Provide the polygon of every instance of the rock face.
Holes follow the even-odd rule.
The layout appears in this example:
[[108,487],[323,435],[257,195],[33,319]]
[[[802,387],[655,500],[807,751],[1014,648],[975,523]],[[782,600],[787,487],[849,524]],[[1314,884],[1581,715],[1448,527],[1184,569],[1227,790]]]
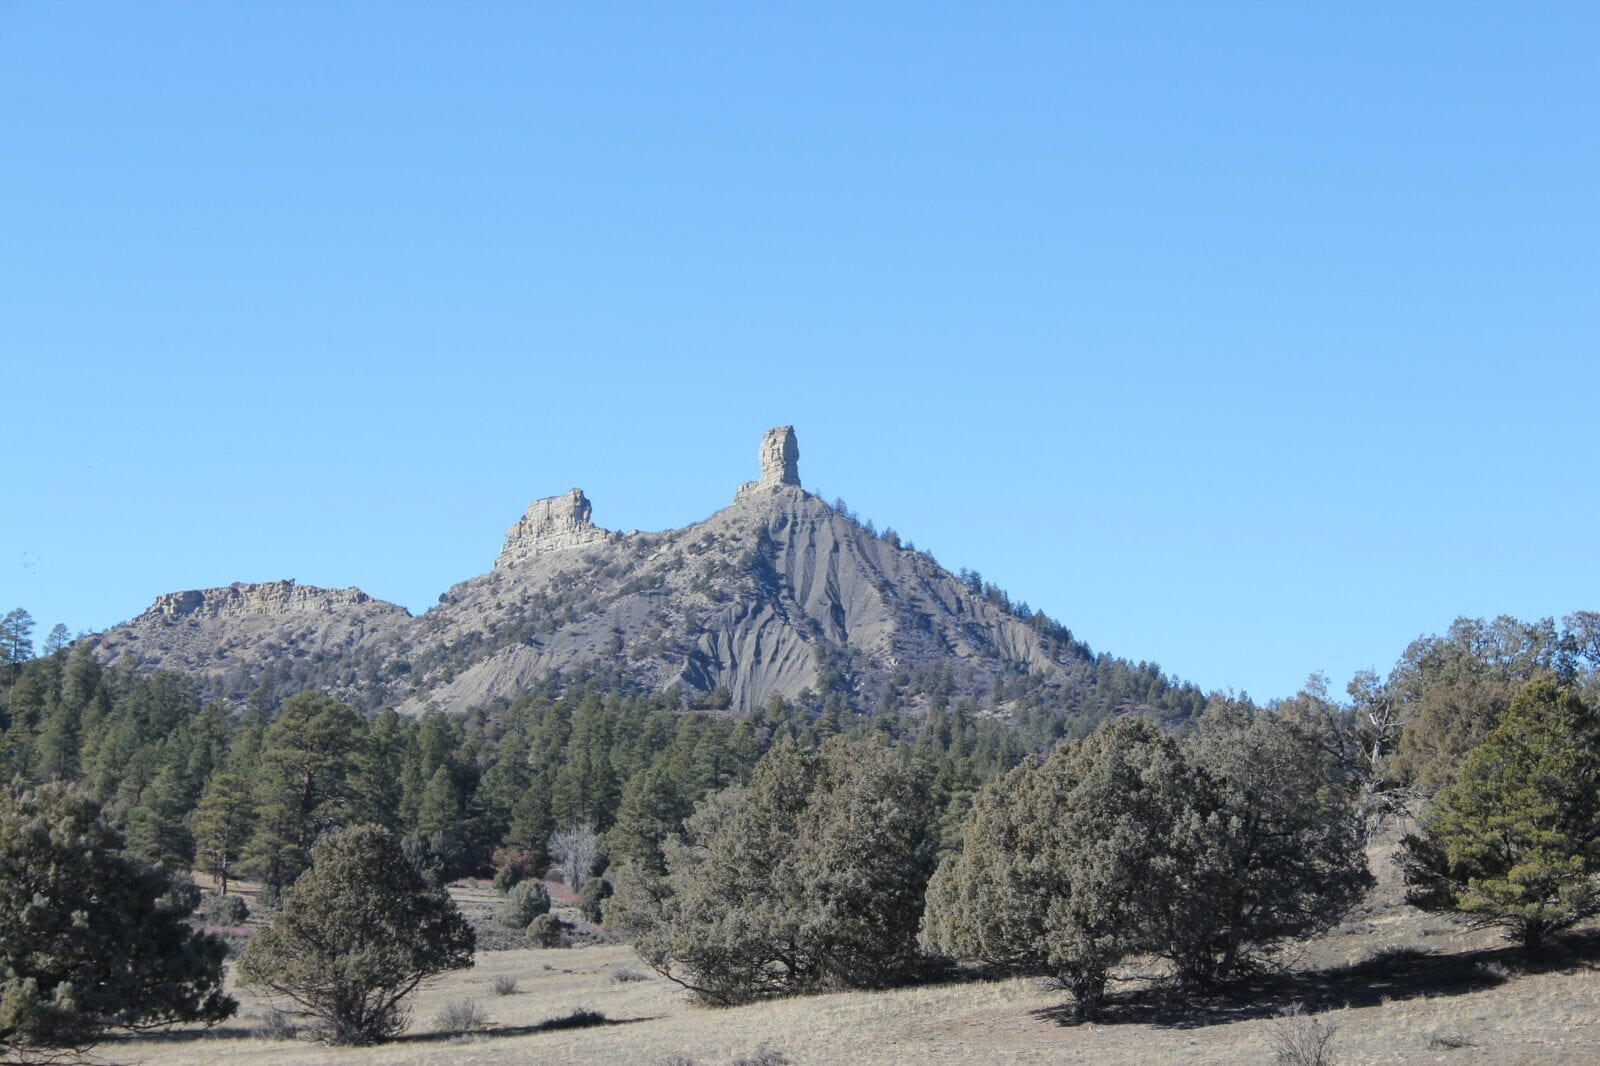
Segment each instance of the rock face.
[[772,694],[836,693],[861,706],[882,700],[915,673],[947,677],[946,698],[991,693],[1021,677],[1057,685],[1070,652],[943,569],[929,556],[875,535],[799,486],[797,441],[791,426],[768,430],[760,446],[761,478],[742,487],[731,505],[696,524],[666,532],[620,534],[592,525],[590,503],[580,490],[534,502],[511,530],[491,571],[450,588],[435,606],[417,617],[354,589],[322,590],[283,581],[161,596],[148,612],[97,637],[102,661],[131,654],[142,669],[176,669],[196,675],[209,694],[240,698],[262,685],[278,695],[313,687],[371,709],[392,705],[407,713],[457,709],[518,695],[559,671],[565,679],[598,671],[646,689],[684,688],[690,695],[728,688],[736,711],[762,706]]
[[537,500],[530,504],[522,518],[507,531],[506,541],[494,565],[498,569],[514,565],[544,552],[561,551],[602,543],[618,535],[591,524],[591,503],[579,488],[574,488],[564,495]]
[[141,668],[174,670],[195,676],[210,693],[240,698],[261,685],[296,678],[313,665],[346,664],[341,671],[326,671],[321,688],[340,698],[363,703],[366,689],[349,663],[365,649],[407,630],[413,620],[406,608],[372,598],[357,588],[324,589],[285,580],[165,594],[134,620],[97,636],[96,653],[106,663],[131,655]]
[[759,457],[761,474],[758,480],[741,485],[736,493],[736,499],[758,490],[786,486],[800,487],[801,483],[798,473],[799,450],[795,433],[792,426],[779,426],[767,430],[761,443]]
[[[173,619],[194,615],[209,618],[239,618],[255,615],[279,616],[292,614],[325,613],[379,603],[357,588],[331,590],[299,585],[292,579],[252,584],[235,583],[225,588],[179,592],[161,595],[141,617]],[[388,604],[380,604],[394,609],[409,617],[409,612]]]

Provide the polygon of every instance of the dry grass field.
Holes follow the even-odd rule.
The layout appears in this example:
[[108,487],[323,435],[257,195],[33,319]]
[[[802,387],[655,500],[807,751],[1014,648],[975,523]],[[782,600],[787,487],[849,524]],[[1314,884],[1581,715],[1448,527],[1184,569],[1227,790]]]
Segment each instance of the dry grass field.
[[[648,971],[624,944],[481,952],[473,969],[441,978],[416,996],[410,1032],[396,1042],[372,1049],[335,1049],[298,1039],[269,1039],[259,1034],[270,1003],[240,990],[240,1015],[216,1029],[134,1037],[101,1046],[107,1061],[216,1066],[412,1063],[468,1064],[553,1063],[729,1064],[740,1060],[821,1064],[960,1063],[1271,1063],[1285,1008],[1300,1003],[1337,1028],[1330,1047],[1339,1063],[1600,1063],[1600,930],[1581,932],[1543,959],[1527,959],[1489,933],[1472,933],[1400,905],[1386,846],[1373,855],[1381,883],[1365,907],[1332,934],[1298,948],[1279,974],[1231,997],[1200,1004],[1174,1002],[1134,971],[1121,976],[1106,1021],[1075,1027],[1059,1023],[1064,996],[1037,979],[977,980],[886,992],[832,994],[726,1009],[694,1007],[676,986]],[[439,1011],[464,999],[478,1005],[486,1027],[465,1036],[440,1030]],[[547,1026],[581,1008],[601,1013],[605,1023],[575,1030]],[[471,909],[491,903],[483,890],[466,890],[459,897]],[[515,979],[516,991],[497,995],[495,980]]]

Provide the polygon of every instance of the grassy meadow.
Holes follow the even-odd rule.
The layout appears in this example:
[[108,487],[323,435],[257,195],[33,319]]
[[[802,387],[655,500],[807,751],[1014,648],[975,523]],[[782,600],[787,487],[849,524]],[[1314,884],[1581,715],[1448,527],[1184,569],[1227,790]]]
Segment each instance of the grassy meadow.
[[[1226,996],[1198,1003],[1165,995],[1156,976],[1129,969],[1118,975],[1105,1021],[1078,1026],[1062,1025],[1064,995],[1038,978],[963,981],[890,991],[837,993],[716,1010],[692,1005],[679,987],[651,973],[624,944],[479,952],[475,968],[440,978],[414,996],[412,1028],[397,1042],[366,1049],[334,1049],[299,1038],[263,1036],[272,1003],[241,989],[239,1015],[217,1028],[128,1037],[100,1047],[102,1059],[155,1066],[410,1063],[579,1063],[612,1064],[847,1063],[853,1066],[899,1063],[1270,1063],[1292,1024],[1282,1012],[1303,1003],[1315,1024],[1337,1026],[1329,1046],[1336,1063],[1600,1063],[1600,929],[1579,930],[1541,958],[1528,958],[1490,932],[1472,932],[1402,905],[1390,841],[1373,850],[1373,867],[1380,883],[1365,903],[1331,934],[1286,952],[1280,972]],[[440,1013],[465,1001],[477,1006],[483,1027],[469,1033],[448,1032]],[[482,913],[497,901],[487,888],[455,889],[464,910]],[[605,1022],[582,1028],[560,1028],[559,1021],[579,1010],[598,1012]]]

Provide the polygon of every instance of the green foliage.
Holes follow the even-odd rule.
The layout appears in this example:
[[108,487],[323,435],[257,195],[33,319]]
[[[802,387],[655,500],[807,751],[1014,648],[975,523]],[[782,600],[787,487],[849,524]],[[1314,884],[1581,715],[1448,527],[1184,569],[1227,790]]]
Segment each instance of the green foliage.
[[551,908],[551,900],[543,883],[536,880],[521,881],[510,889],[497,915],[498,924],[515,929],[526,929],[534,919],[549,912]]
[[1316,724],[1291,715],[1251,715],[1242,705],[1221,703],[1205,715],[1192,739],[1182,748],[1145,719],[1109,722],[1088,739],[1065,746],[1042,765],[1021,765],[978,794],[957,851],[945,858],[929,886],[921,936],[928,949],[1027,971],[1052,973],[1072,992],[1080,1019],[1096,1015],[1110,969],[1130,953],[1168,956],[1185,982],[1209,985],[1235,974],[1252,950],[1335,923],[1370,882],[1349,796],[1336,788]]
[[239,962],[238,973],[244,984],[286,996],[322,1022],[322,1039],[335,1044],[370,1044],[390,1038],[403,1029],[408,1018],[402,1001],[425,979],[447,971],[471,966],[475,940],[472,930],[444,889],[430,887],[405,859],[394,836],[379,825],[362,825],[332,832],[315,845],[311,869],[284,892],[282,912],[252,940]]
[[1458,617],[1444,634],[1421,637],[1408,646],[1386,682],[1386,693],[1403,728],[1385,772],[1395,782],[1430,794],[1446,783],[1470,751],[1488,735],[1519,691],[1531,680],[1542,678],[1573,685],[1600,665],[1600,660],[1587,657],[1582,638],[1586,616],[1565,619],[1569,630],[1563,631],[1548,618],[1526,623],[1504,615],[1491,620]]
[[579,912],[585,920],[593,924],[601,924],[603,920],[603,903],[615,893],[612,886],[605,878],[596,877],[585,881],[579,893],[576,905]]
[[1018,767],[979,794],[964,833],[960,851],[944,860],[929,886],[921,938],[929,950],[1054,975],[1072,992],[1079,1018],[1092,1018],[1099,1010],[1109,969],[1129,953],[1153,949],[1160,942],[1154,915],[1176,870],[1166,849],[1193,782],[1174,743],[1144,719],[1124,719],[1106,725],[1087,740],[1064,747],[1042,765]]
[[545,913],[537,916],[527,925],[525,933],[526,939],[530,946],[541,948],[555,948],[565,946],[572,928],[571,924],[550,913]]
[[240,773],[224,769],[213,777],[202,794],[194,814],[193,829],[196,851],[204,869],[217,880],[220,892],[225,894],[232,868],[252,834],[255,817],[254,797],[247,781]]
[[144,790],[128,816],[126,835],[128,848],[135,854],[153,863],[158,863],[175,872],[188,870],[192,862],[195,846],[194,838],[186,822],[192,803],[185,774],[174,766],[165,766]]
[[34,621],[28,611],[19,607],[8,611],[0,620],[0,671],[18,669],[33,657],[33,647],[31,637]]
[[256,797],[257,821],[244,858],[246,868],[258,873],[266,883],[279,889],[291,883],[309,865],[311,846],[321,833],[350,822],[357,791],[352,780],[353,756],[364,744],[366,723],[353,708],[323,696],[305,692],[284,702],[276,721],[266,730],[258,760]]
[[1340,767],[1327,751],[1323,723],[1294,701],[1272,713],[1256,713],[1235,702],[1219,699],[1207,710],[1182,748],[1196,779],[1171,839],[1170,855],[1182,870],[1162,908],[1166,930],[1162,952],[1175,962],[1180,977],[1192,985],[1213,986],[1252,962],[1250,955],[1286,939],[1310,936],[1335,925],[1372,885],[1352,794],[1339,787]]
[[507,895],[511,889],[522,881],[521,872],[514,866],[508,864],[497,868],[492,881],[492,885],[495,891],[501,895]]
[[237,1005],[221,991],[226,946],[219,939],[192,931],[186,921],[192,899],[159,871],[124,855],[120,838],[103,822],[98,805],[75,787],[48,785],[18,794],[0,794],[0,1053],[28,1057],[42,1048],[83,1048],[114,1028],[140,1029],[180,1022],[214,1023],[232,1015]]
[[635,948],[651,967],[712,1003],[737,1003],[763,997],[832,988],[878,987],[906,977],[918,960],[914,933],[933,853],[927,835],[930,817],[922,774],[875,738],[840,738],[809,751],[789,740],[776,745],[758,764],[748,786],[715,794],[697,806],[682,835],[667,841],[663,876],[635,864],[617,873],[617,894],[606,907],[607,922],[636,933]]
[[1600,716],[1576,694],[1546,681],[1535,681],[1522,690],[1484,741],[1470,753],[1460,770],[1425,809],[1420,832],[1404,838],[1402,858],[1411,903],[1426,910],[1460,912],[1478,925],[1504,927],[1508,936],[1532,948],[1552,934],[1600,911],[1600,891],[1594,878],[1600,873]]

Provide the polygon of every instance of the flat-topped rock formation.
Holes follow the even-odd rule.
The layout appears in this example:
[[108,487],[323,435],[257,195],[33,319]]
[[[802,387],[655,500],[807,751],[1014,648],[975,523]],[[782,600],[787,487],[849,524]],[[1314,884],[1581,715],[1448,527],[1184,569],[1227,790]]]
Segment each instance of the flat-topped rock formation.
[[261,583],[235,583],[227,587],[171,593],[160,596],[142,616],[157,619],[175,619],[195,615],[211,618],[239,618],[255,615],[277,616],[299,613],[320,613],[373,604],[409,617],[409,612],[398,606],[377,601],[357,588],[327,589],[299,585],[292,579]]
[[603,543],[620,535],[594,526],[590,520],[592,510],[590,502],[580,488],[574,488],[564,495],[537,500],[531,503],[523,517],[507,531],[505,543],[494,565],[497,569],[510,566],[545,552],[562,551]]

